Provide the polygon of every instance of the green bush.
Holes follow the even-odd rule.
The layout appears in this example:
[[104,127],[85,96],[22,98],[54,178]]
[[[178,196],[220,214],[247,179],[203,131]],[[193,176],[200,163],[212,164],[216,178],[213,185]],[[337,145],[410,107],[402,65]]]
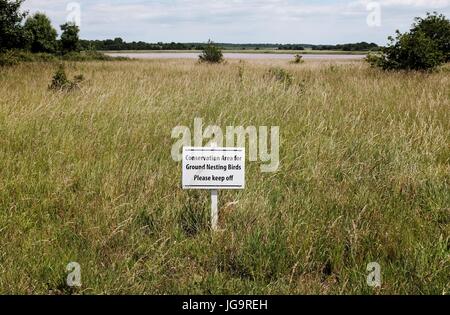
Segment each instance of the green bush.
[[51,86],[50,84],[49,89],[56,90],[61,90],[65,88],[69,85],[70,82],[67,77],[64,66],[62,65],[61,64],[55,73],[52,79]]
[[51,62],[59,60],[55,55],[47,53],[32,53],[28,51],[20,50],[10,50],[0,54],[0,59],[2,59],[5,64],[3,65],[12,65],[17,64],[23,62]]
[[385,70],[433,70],[444,62],[444,57],[442,53],[438,48],[436,43],[422,32],[408,33],[402,34],[398,31],[396,39],[390,38],[390,44],[386,47],[382,49],[382,53],[379,55],[372,54],[365,59],[368,61],[374,66],[380,67]]
[[14,53],[14,51],[5,51],[7,52],[0,53],[0,67],[4,67],[11,66],[18,64],[19,61],[17,57]]
[[54,62],[58,60],[57,56],[47,53],[39,53],[35,54],[27,54],[29,55],[31,60],[29,61],[40,62]]
[[450,60],[450,21],[442,15],[432,14],[428,13],[426,19],[416,18],[410,32],[404,33],[396,32],[396,38],[389,37],[389,43],[387,47],[382,48],[380,54],[369,54],[366,59],[372,66],[379,67],[385,70],[423,70],[430,71],[435,69],[445,62]]
[[64,54],[61,58],[66,61],[79,61],[104,60],[110,60],[110,57],[101,53],[93,52],[71,52]]
[[70,52],[63,55],[61,57],[62,60],[67,61],[81,62],[88,61],[118,61],[129,60],[129,58],[125,57],[112,57],[97,51],[88,51],[84,52]]
[[73,81],[69,80],[65,71],[64,65],[60,64],[52,79],[52,81],[49,87],[50,90],[59,91],[69,91],[80,88],[80,83],[84,80],[84,76],[83,75],[79,75],[75,76]]
[[436,43],[439,50],[443,53],[445,61],[448,62],[450,61],[450,22],[445,16],[441,14],[439,15],[435,12],[432,14],[428,12],[426,18],[416,18],[413,27],[412,32],[422,32]]
[[200,62],[217,63],[221,63],[223,60],[223,55],[221,49],[214,45],[213,41],[208,41],[208,43],[204,49],[203,49],[202,53],[199,57]]
[[296,64],[300,64],[304,63],[303,57],[301,55],[297,54],[294,57],[293,63]]

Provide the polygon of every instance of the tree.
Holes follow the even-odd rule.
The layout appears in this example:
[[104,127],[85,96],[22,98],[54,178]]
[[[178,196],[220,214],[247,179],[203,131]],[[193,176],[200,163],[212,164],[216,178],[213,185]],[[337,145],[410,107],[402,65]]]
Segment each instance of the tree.
[[57,34],[56,30],[52,27],[50,19],[44,14],[40,13],[36,13],[36,14],[28,18],[25,23],[24,28],[26,34],[29,39],[29,47],[33,53],[40,52],[44,52],[51,53],[55,52],[57,45]]
[[0,0],[0,51],[15,48],[23,48],[25,45],[25,38],[22,25],[21,24],[23,20],[27,15],[27,12],[21,12],[20,7],[24,0],[17,0],[13,1],[5,0]]
[[62,52],[65,53],[76,51],[79,51],[79,27],[75,24],[73,22],[69,22],[62,25],[61,26],[62,33],[61,36],[61,44]]
[[416,18],[412,30],[413,33],[418,32],[422,32],[431,39],[437,44],[438,48],[443,54],[446,62],[450,61],[450,21],[443,14],[437,15],[439,13],[435,12],[432,14],[428,12],[426,18]]
[[426,19],[416,18],[410,32],[404,33],[396,32],[396,38],[389,37],[389,43],[387,47],[381,48],[381,55],[369,55],[367,59],[373,66],[380,67],[385,70],[433,70],[446,61],[448,61],[449,53],[449,41],[450,35],[448,25],[450,22],[442,15],[428,14]]
[[221,63],[223,60],[223,55],[221,49],[214,45],[214,43],[210,40],[209,40],[206,46],[203,50],[201,55],[199,56],[199,60],[202,62],[215,63]]
[[408,33],[402,34],[398,31],[396,39],[390,38],[390,43],[387,47],[383,49],[383,58],[380,62],[379,66],[386,70],[433,70],[443,62],[443,56],[435,42],[428,37],[422,32]]

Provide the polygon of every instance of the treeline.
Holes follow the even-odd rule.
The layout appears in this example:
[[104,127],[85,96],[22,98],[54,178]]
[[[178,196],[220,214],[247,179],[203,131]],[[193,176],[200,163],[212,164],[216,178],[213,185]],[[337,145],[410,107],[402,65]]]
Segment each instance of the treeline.
[[[141,41],[126,42],[126,41],[119,37],[114,39],[98,40],[81,40],[80,43],[82,50],[116,51],[131,50],[202,50],[206,48],[208,44],[206,43],[178,43],[174,42],[166,43],[161,42],[155,43],[149,43]],[[215,43],[215,45],[221,49],[228,50],[233,49],[237,50],[244,49],[275,49],[278,47],[273,44],[242,44],[220,43]]]
[[[305,49],[305,45],[293,44],[288,44],[284,45],[278,45],[277,49],[280,50],[305,50]],[[312,48],[310,47],[306,47],[307,48]]]
[[199,50],[203,49],[203,45],[199,44],[193,44],[177,43],[173,42],[169,43],[148,43],[141,41],[126,42],[121,38],[114,38],[116,39],[96,40],[80,40],[80,46],[82,50],[116,51],[129,50]]
[[[141,41],[126,42],[121,38],[119,37],[114,39],[98,40],[81,40],[80,43],[81,50],[117,51],[130,50],[203,50],[208,45],[205,43],[177,43],[173,42],[169,43],[164,43],[160,42],[156,43],[148,43]],[[320,50],[362,51],[371,51],[378,50],[379,46],[374,43],[361,42],[361,43],[334,45],[321,45],[299,44],[242,44],[218,43],[214,44],[221,49],[226,50],[258,50],[262,49],[285,50],[303,50],[307,49]]]
[[321,45],[313,46],[312,49],[315,50],[328,50],[349,51],[374,51],[379,49],[380,47],[375,43],[360,42],[358,43],[339,44],[337,45]]
[[[82,50],[116,51],[131,50],[204,50],[209,45],[206,43],[178,43],[174,42],[166,43],[161,42],[155,43],[149,43],[141,41],[126,42],[122,38],[118,37],[114,39],[98,40],[81,40],[80,43]],[[232,50],[273,49],[277,49],[278,45],[276,44],[244,44],[222,43],[215,43],[216,46],[224,50]]]

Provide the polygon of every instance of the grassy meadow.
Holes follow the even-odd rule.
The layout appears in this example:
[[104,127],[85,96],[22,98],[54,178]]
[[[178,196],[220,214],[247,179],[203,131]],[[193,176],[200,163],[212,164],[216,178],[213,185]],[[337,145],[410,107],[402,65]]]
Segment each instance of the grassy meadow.
[[[65,63],[70,78],[81,73],[86,77],[80,89],[68,92],[55,92],[47,89],[58,63],[26,63],[0,70],[0,293],[27,294],[413,294],[448,294],[450,290],[450,73],[448,67],[434,73],[390,73],[372,69],[362,62],[337,62],[311,61],[298,65],[282,61],[230,61],[222,65],[199,64],[193,60],[148,60],[138,61]],[[275,173],[261,173],[258,162],[247,163],[247,186],[244,191],[220,191],[220,232],[212,233],[209,228],[210,210],[208,191],[181,191],[181,164],[171,160],[171,129],[179,125],[193,126],[194,117],[203,118],[204,125],[281,126],[280,169]],[[81,265],[82,287],[74,290],[66,286],[66,264],[74,261]],[[371,288],[366,283],[369,262],[379,262],[382,274],[382,288]],[[291,84],[266,75],[272,67],[281,67],[293,76]]]

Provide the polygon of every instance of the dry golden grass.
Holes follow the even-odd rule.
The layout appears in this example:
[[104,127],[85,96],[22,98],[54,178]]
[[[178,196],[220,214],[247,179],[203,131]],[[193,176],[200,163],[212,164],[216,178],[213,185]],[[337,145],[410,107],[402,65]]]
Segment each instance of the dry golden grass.
[[[357,62],[309,62],[296,66],[282,61],[229,62],[219,66],[201,65],[189,60],[148,61],[71,63],[66,66],[71,77],[82,72],[86,79],[81,90],[68,93],[48,91],[48,86],[57,65],[49,63],[24,64],[0,71],[0,293],[101,293],[114,294],[197,293],[286,294],[311,293],[334,294],[449,293],[450,179],[450,86],[448,70],[432,74],[414,73],[384,73]],[[171,129],[178,125],[192,126],[194,117],[201,117],[206,125],[281,126],[281,167],[277,173],[260,173],[258,163],[247,163],[247,189],[240,192],[223,191],[220,195],[222,233],[212,234],[209,228],[209,193],[180,190],[181,165],[171,160]],[[74,291],[65,287],[66,265],[72,261],[80,262],[83,287]],[[375,290],[366,285],[366,265],[374,260],[382,266],[383,286]],[[289,87],[267,78],[266,72],[276,65],[293,74],[293,84]]]

